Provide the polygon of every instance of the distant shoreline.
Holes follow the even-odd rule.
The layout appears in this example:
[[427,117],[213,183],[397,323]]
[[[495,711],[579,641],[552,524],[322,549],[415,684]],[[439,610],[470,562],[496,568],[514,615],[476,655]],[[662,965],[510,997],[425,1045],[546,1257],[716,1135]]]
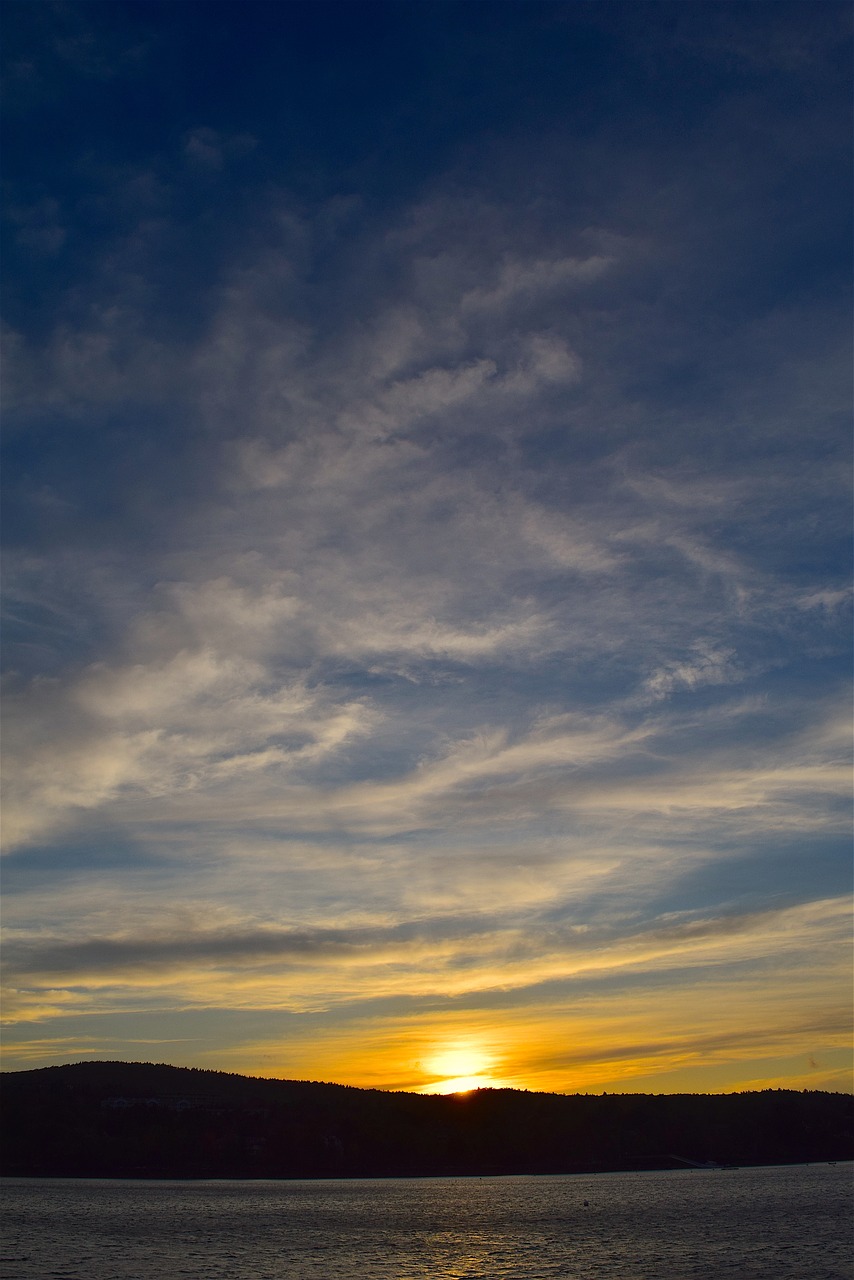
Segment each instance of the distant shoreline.
[[854,1096],[818,1091],[769,1090],[735,1094],[551,1094],[490,1088],[452,1096],[399,1093],[325,1083],[278,1080],[143,1063],[88,1062],[2,1074],[0,1175],[8,1177],[54,1177],[184,1181],[536,1176],[677,1170],[727,1172],[728,1168],[844,1162],[854,1158]]

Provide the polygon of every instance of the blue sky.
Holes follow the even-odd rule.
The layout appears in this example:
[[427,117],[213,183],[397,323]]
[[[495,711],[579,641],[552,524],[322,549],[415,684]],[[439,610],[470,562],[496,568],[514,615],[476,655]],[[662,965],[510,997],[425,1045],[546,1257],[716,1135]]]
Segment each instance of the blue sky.
[[7,1069],[97,1057],[150,1060],[392,1088],[445,1088],[455,1079],[559,1090],[713,1090],[774,1085],[850,1089],[850,409],[850,9],[838,3],[6,3],[4,70],[4,896]]

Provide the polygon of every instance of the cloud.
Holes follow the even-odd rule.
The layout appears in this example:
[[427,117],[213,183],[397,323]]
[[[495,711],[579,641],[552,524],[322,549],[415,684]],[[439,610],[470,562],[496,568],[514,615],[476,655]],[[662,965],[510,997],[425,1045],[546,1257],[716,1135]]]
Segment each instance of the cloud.
[[6,698],[6,732],[16,748],[5,775],[7,849],[56,828],[74,813],[135,796],[160,801],[188,790],[215,788],[271,770],[279,774],[338,750],[346,740],[365,731],[372,716],[358,699],[319,710],[324,697],[297,683],[272,685],[264,666],[207,650],[179,651],[165,661],[110,668],[103,664],[85,671],[77,683],[62,690],[56,680],[37,680]]
[[203,127],[192,130],[186,137],[184,144],[184,152],[190,162],[205,168],[216,170],[221,169],[223,162],[222,148],[218,132],[212,129]]
[[613,259],[600,255],[593,255],[585,259],[570,258],[544,259],[529,261],[506,259],[497,271],[497,278],[492,286],[480,286],[465,293],[460,301],[463,312],[502,311],[515,304],[528,304],[544,294],[563,290],[596,281],[613,265]]
[[[841,939],[847,932],[850,903],[845,899],[750,915],[691,921],[661,919],[621,941],[578,933],[544,935],[539,948],[519,948],[521,929],[472,932],[472,920],[449,921],[444,930],[417,923],[392,928],[286,933],[269,929],[93,939],[62,945],[45,939],[13,949],[13,961],[21,961],[20,1017],[49,1020],[63,1005],[52,1005],[50,982],[64,979],[76,987],[65,1016],[97,1008],[103,1018],[131,1009],[152,990],[162,1006],[180,1008],[185,1029],[193,1028],[193,1011],[220,1002],[232,1009],[311,1017],[311,1029],[293,1024],[276,1044],[240,1046],[241,1061],[273,1059],[268,1074],[306,1075],[306,1068],[293,1066],[320,1047],[331,1076],[355,1074],[361,1084],[371,1083],[371,1060],[383,1080],[393,1071],[394,1087],[423,1088],[429,1083],[428,1059],[462,1033],[493,1058],[493,1082],[548,1088],[571,1079],[575,1089],[688,1072],[743,1071],[741,1063],[799,1053],[804,1043],[822,1043],[833,1058],[844,1045],[843,1018],[837,1004]],[[328,986],[331,972],[336,974],[335,995]]]
[[677,689],[694,689],[703,685],[716,685],[736,683],[741,676],[732,663],[732,651],[718,651],[698,640],[692,647],[694,653],[683,662],[672,664],[648,677],[644,684],[645,691],[654,699],[662,698]]
[[[300,160],[292,125],[197,99],[161,130],[117,148],[100,134],[62,168],[54,187],[21,179],[8,208],[29,267],[52,253],[57,270],[39,279],[34,311],[14,303],[8,338],[4,836],[21,1017],[41,1018],[48,1043],[87,1046],[89,1031],[64,1037],[64,1018],[147,1016],[170,1009],[327,1018],[346,1078],[365,1079],[333,1025],[336,1015],[365,1028],[369,1043],[406,1032],[421,1047],[392,1079],[424,1083],[413,1063],[426,1048],[417,1038],[418,1015],[469,1019],[483,1034],[501,999],[518,1001],[512,1023],[533,1047],[505,1065],[508,1080],[638,1079],[696,1061],[684,1025],[687,974],[715,991],[715,1013],[695,1039],[722,1063],[727,1055],[796,1054],[797,1079],[839,1022],[839,905],[846,890],[850,747],[839,708],[847,705],[850,575],[841,547],[850,522],[839,424],[848,414],[850,371],[840,352],[840,309],[815,245],[828,245],[828,130],[797,122],[760,94],[750,130],[732,130],[741,102],[729,74],[755,75],[761,41],[742,24],[723,46],[709,23],[683,25],[667,56],[717,68],[714,110],[701,94],[674,116],[649,81],[645,112],[626,134],[625,85],[636,84],[651,37],[619,38],[620,110],[575,127],[582,99],[536,131],[522,121],[479,135],[421,170],[417,146],[399,152],[393,191],[354,153],[347,162]],[[763,75],[810,78],[833,41],[828,33],[810,43],[810,59],[763,61]],[[80,44],[79,74],[94,84],[105,46]],[[772,997],[782,1003],[754,1035],[740,1024]],[[554,1050],[555,1036],[591,1036],[589,1055]],[[804,985],[789,1011],[784,990],[805,965]],[[608,994],[607,1018],[591,1014],[588,993]],[[750,990],[726,1026],[726,993]],[[643,1014],[633,1017],[630,992],[644,985]],[[246,1030],[246,1045],[269,1046],[269,1034]]]
[[[811,953],[810,965],[830,962],[847,927],[851,905],[849,897],[719,916],[683,912],[589,924],[571,916],[559,923],[530,904],[523,913],[516,902],[505,901],[499,913],[443,916],[372,924],[283,929],[271,923],[250,927],[226,920],[218,930],[204,926],[202,912],[194,918],[176,918],[173,928],[156,927],[146,934],[122,932],[76,939],[9,937],[9,980],[58,987],[64,980],[76,988],[129,988],[162,984],[192,1003],[222,988],[222,999],[299,1005],[305,999],[326,1006],[387,997],[410,989],[412,994],[456,995],[493,990],[504,991],[610,975],[624,981],[632,974],[721,967],[735,970],[746,963]],[[334,992],[329,987],[329,973],[336,973]]]

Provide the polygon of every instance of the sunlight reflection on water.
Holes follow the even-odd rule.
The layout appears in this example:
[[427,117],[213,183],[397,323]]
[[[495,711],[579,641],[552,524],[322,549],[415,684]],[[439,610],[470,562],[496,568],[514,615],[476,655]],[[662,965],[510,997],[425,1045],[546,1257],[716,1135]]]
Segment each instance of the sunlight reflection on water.
[[747,1280],[851,1280],[851,1165],[583,1176],[278,1182],[145,1182],[3,1179],[4,1213],[3,1280],[364,1280],[689,1280],[711,1275]]

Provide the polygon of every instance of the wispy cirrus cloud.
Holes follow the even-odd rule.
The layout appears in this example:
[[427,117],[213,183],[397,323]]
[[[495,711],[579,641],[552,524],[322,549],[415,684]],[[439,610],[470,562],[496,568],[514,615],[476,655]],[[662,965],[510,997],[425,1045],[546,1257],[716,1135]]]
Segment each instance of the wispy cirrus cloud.
[[[280,1013],[300,1050],[276,1059],[310,1073],[309,1034],[335,1049],[347,1079],[424,1083],[420,1067],[355,1065],[344,1024],[369,1027],[366,1001],[388,1001],[377,1037],[436,1035],[440,1015],[485,1035],[494,1001],[511,995],[531,1046],[505,1073],[558,1086],[683,1077],[687,974],[715,986],[721,1022],[697,1029],[697,1042],[739,1065],[714,1081],[803,1077],[791,1046],[822,1060],[821,1035],[840,1025],[840,931],[849,889],[850,742],[843,723],[850,643],[846,448],[850,379],[845,312],[818,244],[832,244],[837,134],[812,89],[835,84],[832,23],[804,58],[767,57],[761,71],[789,88],[769,97],[754,79],[751,129],[733,129],[744,102],[731,77],[759,77],[756,31],[743,14],[723,45],[713,20],[691,19],[666,53],[665,82],[698,58],[714,69],[718,105],[647,86],[636,133],[625,94],[651,51],[624,17],[585,15],[633,73],[586,86],[583,129],[575,100],[532,125],[517,94],[516,117],[451,145],[404,182],[419,147],[401,148],[394,191],[373,189],[369,162],[295,161],[287,178],[277,161],[294,124],[194,99],[181,118],[116,147],[78,141],[50,184],[30,171],[10,178],[12,238],[31,282],[8,290],[4,845],[17,1006],[52,1046],[92,1042],[61,1034],[66,1019],[110,1017],[121,1043],[157,1043],[137,1029],[158,1010],[239,1012],[247,1030],[222,1032],[221,1061],[269,1044],[258,1019]],[[611,983],[607,1013],[585,1024],[590,1054],[554,1051],[586,982]],[[122,44],[122,76],[145,75],[161,32]],[[94,38],[85,59],[64,58],[62,75],[94,81],[106,47]],[[781,1007],[753,1039],[735,1023],[768,999]],[[725,1027],[724,972],[750,997]],[[653,992],[674,992],[672,1020],[656,1032]],[[800,964],[815,997],[782,1006]],[[553,14],[545,25],[558,42],[582,19]],[[506,13],[524,40],[539,41],[524,15]],[[811,102],[803,120],[779,104]],[[636,1016],[630,992],[648,983]]]

